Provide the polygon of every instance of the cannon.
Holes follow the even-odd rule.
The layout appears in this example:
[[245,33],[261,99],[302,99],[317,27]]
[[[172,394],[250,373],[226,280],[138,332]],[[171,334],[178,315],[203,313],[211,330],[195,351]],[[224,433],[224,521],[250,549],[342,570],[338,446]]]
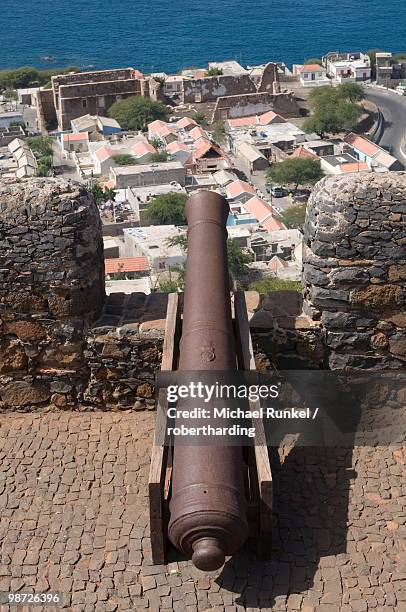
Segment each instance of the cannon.
[[[172,493],[170,507],[169,538],[176,547],[192,558],[194,565],[203,570],[213,570],[222,566],[226,555],[231,555],[243,544],[248,534],[244,485],[242,448],[232,446],[187,446],[175,444],[172,477]],[[179,370],[197,371],[227,371],[238,370],[231,313],[230,286],[227,257],[227,237],[226,226],[229,210],[228,202],[216,192],[199,192],[190,197],[186,206],[186,215],[188,223],[188,246],[185,285],[182,334],[180,342]]]
[[[235,553],[244,543],[250,532],[270,534],[271,476],[262,422],[256,424],[257,437],[254,448],[249,449],[234,445],[178,443],[176,438],[169,449],[157,440],[157,433],[165,428],[165,410],[158,406],[156,437],[152,455],[149,484],[152,555],[155,563],[163,562],[166,538],[201,570],[210,571],[220,568],[224,563],[226,557]],[[190,197],[186,205],[186,215],[188,223],[188,244],[183,311],[183,321],[180,316],[178,294],[172,294],[169,298],[162,366],[161,369],[208,373],[215,378],[217,372],[235,372],[239,369],[255,369],[244,294],[234,295],[235,321],[233,326],[227,252],[227,236],[226,225],[229,213],[228,202],[217,193],[201,191]],[[182,409],[193,409],[193,399],[183,400]],[[256,528],[249,525],[248,514],[255,518]],[[176,425],[181,424],[181,419],[177,419]]]

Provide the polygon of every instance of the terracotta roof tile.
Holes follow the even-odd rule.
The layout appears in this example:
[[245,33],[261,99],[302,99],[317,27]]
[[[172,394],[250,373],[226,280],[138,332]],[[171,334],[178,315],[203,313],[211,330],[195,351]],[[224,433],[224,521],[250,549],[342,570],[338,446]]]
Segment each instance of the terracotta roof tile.
[[120,272],[135,272],[150,271],[150,266],[149,261],[147,257],[137,257],[133,258],[123,258],[105,259],[105,275]]

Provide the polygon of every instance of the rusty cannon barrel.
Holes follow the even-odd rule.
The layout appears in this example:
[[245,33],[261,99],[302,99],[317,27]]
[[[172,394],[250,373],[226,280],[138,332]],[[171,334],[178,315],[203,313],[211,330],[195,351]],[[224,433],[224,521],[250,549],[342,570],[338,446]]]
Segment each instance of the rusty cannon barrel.
[[[209,571],[221,568],[227,555],[232,555],[244,542],[248,535],[244,486],[244,464],[241,446],[189,444],[177,444],[175,439],[173,460],[172,481],[168,534],[172,543],[188,557],[192,557],[193,565],[202,570]],[[236,371],[237,365],[231,311],[230,286],[227,257],[227,237],[226,224],[229,212],[228,202],[218,193],[203,191],[190,197],[186,205],[186,213],[188,224],[188,244],[184,300],[182,337],[180,343],[179,370],[198,372],[211,371]],[[193,405],[189,399],[187,408],[193,409]]]

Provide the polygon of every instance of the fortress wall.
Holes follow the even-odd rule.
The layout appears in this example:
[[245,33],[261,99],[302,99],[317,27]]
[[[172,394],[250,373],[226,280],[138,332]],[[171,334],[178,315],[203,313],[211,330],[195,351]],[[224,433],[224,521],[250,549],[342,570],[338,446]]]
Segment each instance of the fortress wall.
[[[0,185],[0,410],[52,408],[140,410],[154,408],[154,373],[160,366],[167,302],[167,294],[115,294],[105,298],[101,224],[96,206],[84,187],[58,179],[32,179]],[[324,178],[316,188],[309,204],[305,230],[304,286],[303,297],[298,292],[277,292],[261,296],[252,291],[246,293],[257,367],[265,370],[276,365],[279,369],[401,368],[406,362],[406,263],[405,258],[406,182],[404,173]]]

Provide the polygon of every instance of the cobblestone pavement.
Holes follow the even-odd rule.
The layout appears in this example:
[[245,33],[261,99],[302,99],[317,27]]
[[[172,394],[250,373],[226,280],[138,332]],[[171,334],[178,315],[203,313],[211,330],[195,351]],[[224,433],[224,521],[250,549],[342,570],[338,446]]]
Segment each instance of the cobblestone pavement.
[[65,594],[64,607],[76,611],[157,610],[235,612],[239,610],[292,610],[329,612],[406,611],[406,508],[405,449],[357,449],[351,453],[315,452],[311,449],[293,449],[279,460],[274,457],[276,520],[271,561],[259,562],[249,545],[219,572],[203,574],[172,552],[167,566],[152,566],[148,533],[147,488],[150,449],[154,414],[145,412],[133,413],[84,413],[8,414],[0,416],[0,591],[59,591]]

